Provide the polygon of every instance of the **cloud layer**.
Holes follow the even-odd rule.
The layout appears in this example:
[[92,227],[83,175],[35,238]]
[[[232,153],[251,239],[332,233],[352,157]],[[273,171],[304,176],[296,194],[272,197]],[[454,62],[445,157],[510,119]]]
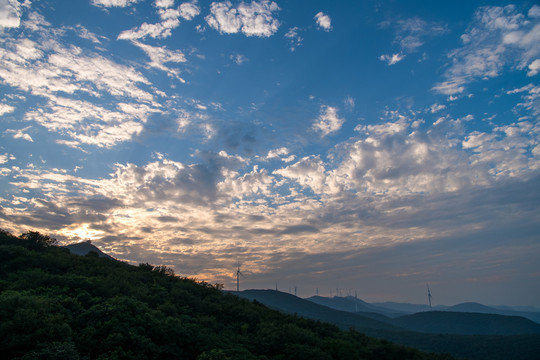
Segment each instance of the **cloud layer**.
[[[266,0],[210,2],[100,0],[72,5],[73,17],[60,19],[52,8],[9,0],[0,6],[0,138],[0,226],[17,233],[33,228],[68,242],[89,239],[118,259],[174,266],[179,274],[232,285],[232,269],[239,260],[250,276],[244,282],[251,287],[291,286],[302,280],[301,295],[311,295],[314,287],[361,287],[372,300],[391,300],[395,288],[406,301],[416,301],[409,288],[419,287],[423,295],[426,280],[441,288],[485,293],[455,300],[480,300],[499,293],[517,303],[537,301],[539,294],[521,291],[538,282],[538,235],[540,228],[540,142],[539,31],[540,7],[482,6],[458,19],[431,13],[431,17],[397,15],[388,21],[389,12],[354,3],[355,11],[373,19],[347,24],[352,4],[335,3],[322,11],[313,4],[288,5]],[[521,289],[510,295],[504,288],[511,285]]]

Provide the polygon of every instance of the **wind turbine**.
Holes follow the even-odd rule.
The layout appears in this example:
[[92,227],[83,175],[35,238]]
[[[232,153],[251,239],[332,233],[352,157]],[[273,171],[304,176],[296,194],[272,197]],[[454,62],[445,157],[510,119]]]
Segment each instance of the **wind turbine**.
[[239,261],[237,265],[236,278],[237,292],[239,292],[239,280],[241,274],[243,277],[243,275],[240,270],[240,268]]
[[430,290],[429,285],[426,283],[428,295],[429,307],[431,311],[432,307],[432,301],[431,303],[432,296]]

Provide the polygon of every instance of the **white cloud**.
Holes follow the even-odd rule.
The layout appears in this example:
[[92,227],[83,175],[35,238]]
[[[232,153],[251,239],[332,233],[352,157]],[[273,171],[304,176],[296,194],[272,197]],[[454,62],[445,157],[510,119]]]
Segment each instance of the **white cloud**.
[[[434,86],[435,91],[448,95],[453,95],[463,92],[466,84],[481,79],[493,78],[499,76],[506,65],[510,65],[519,70],[527,69],[534,74],[536,65],[533,61],[540,53],[540,24],[527,18],[527,16],[517,11],[515,5],[510,5],[503,7],[482,7],[477,10],[473,21],[466,32],[461,37],[463,46],[449,53],[452,64],[445,74],[446,80]],[[536,10],[532,10],[533,17]]]
[[528,65],[529,70],[527,74],[529,76],[533,76],[537,75],[540,71],[540,59],[537,59],[532,62],[532,63]]
[[180,24],[180,16],[186,20],[191,20],[200,13],[199,7],[193,3],[183,3],[176,9],[170,8],[175,2],[167,1],[159,1],[155,3],[161,20],[160,22],[153,24],[144,23],[138,27],[121,32],[116,38],[126,40],[133,40],[142,39],[147,37],[156,38],[166,38],[172,35],[172,30],[177,28]]
[[538,5],[534,5],[529,9],[528,14],[528,16],[531,18],[540,18],[540,6]]
[[208,25],[221,33],[231,34],[241,32],[247,36],[269,37],[275,33],[279,27],[279,21],[273,18],[274,13],[281,9],[275,2],[266,0],[260,1],[253,1],[249,4],[241,2],[237,7],[233,7],[230,1],[220,2],[212,2],[211,7],[210,14],[205,17]]
[[249,60],[248,59],[245,55],[236,53],[231,55],[230,54],[230,59],[236,63],[238,65],[240,65],[245,62]]
[[89,102],[59,97],[52,97],[46,108],[27,112],[24,119],[35,121],[49,130],[71,138],[77,142],[73,145],[87,144],[102,147],[111,147],[121,142],[130,140],[141,132],[149,114],[160,111],[147,105],[135,104],[131,105],[119,103],[117,110],[109,110]]
[[192,3],[184,3],[179,6],[180,16],[182,17],[186,20],[192,20],[192,19],[200,14],[200,9],[196,4]]
[[295,181],[304,188],[309,188],[318,194],[323,194],[327,188],[326,183],[327,174],[326,173],[325,165],[322,161],[319,156],[309,156],[301,159],[297,162],[285,168],[275,170],[273,173]]
[[330,31],[332,29],[331,18],[327,15],[322,12],[318,12],[314,17],[315,20],[317,25],[321,28],[326,31]]
[[155,0],[154,5],[159,8],[169,8],[173,6],[174,4],[174,0]]
[[430,108],[430,112],[432,113],[436,113],[446,108],[446,106],[441,104],[433,104]]
[[341,129],[341,127],[345,120],[343,118],[339,118],[337,114],[337,108],[323,105],[321,107],[320,114],[313,125],[313,129],[321,133],[321,137],[324,137]]
[[184,63],[187,61],[182,51],[176,50],[170,50],[164,47],[156,47],[142,43],[137,41],[133,41],[133,44],[139,47],[147,54],[150,59],[149,66],[156,68],[165,72],[170,76],[176,78],[182,82],[186,81],[180,77],[180,71],[177,69],[175,69],[165,66],[166,63]]
[[291,27],[284,36],[286,38],[289,40],[289,47],[290,51],[295,51],[296,48],[302,45],[303,38],[298,33],[302,30],[301,29],[297,27]]
[[5,154],[0,154],[0,164],[4,164],[8,162],[10,160],[14,160],[15,158],[15,156],[7,153],[3,153]]
[[22,10],[21,9],[22,5],[16,0],[0,0],[0,28],[3,27],[7,28],[18,27],[20,24],[20,19]]
[[349,96],[344,100],[345,107],[350,111],[352,111],[355,107],[355,99],[353,97]]
[[534,86],[533,84],[529,84],[520,88],[507,91],[507,94],[522,94],[523,102],[517,104],[518,107],[522,107],[529,110],[536,116],[540,114],[540,86]]
[[126,40],[131,40],[142,39],[147,37],[156,38],[166,38],[172,35],[172,29],[177,28],[180,24],[180,20],[172,18],[159,23],[153,24],[144,23],[138,27],[133,29],[123,31],[118,35],[117,39]]
[[91,0],[91,4],[95,6],[108,7],[126,7],[136,3],[140,1],[141,0]]
[[252,171],[239,176],[235,173],[229,174],[233,176],[227,176],[223,181],[218,184],[218,190],[220,194],[227,194],[232,199],[236,198],[241,199],[249,196],[258,194],[267,196],[271,194],[271,186],[274,182],[274,178],[268,174],[267,169],[260,169],[255,165]]
[[16,139],[22,139],[30,142],[34,142],[33,141],[32,137],[28,134],[25,132],[31,127],[29,126],[22,129],[16,130],[9,129],[4,132],[7,134],[13,134],[13,138]]
[[395,54],[389,55],[384,54],[379,57],[379,60],[387,62],[388,65],[393,65],[399,62],[404,59],[405,56],[403,54],[399,53]]
[[[152,101],[154,96],[137,86],[141,84],[149,84],[147,79],[131,67],[118,64],[99,55],[84,54],[80,48],[74,47],[66,48],[52,38],[47,42],[39,43],[26,39],[21,40],[13,39],[7,43],[4,51],[0,51],[0,58],[4,62],[0,70],[0,77],[6,84],[34,94],[47,97],[51,94],[59,92],[70,94],[81,92],[98,97],[100,92],[106,92],[113,96],[127,96],[145,102]],[[32,61],[32,66],[27,65]]]
[[95,34],[90,32],[90,31],[83,26],[81,25],[77,25],[76,28],[76,30],[78,34],[80,37],[91,41],[96,44],[100,44],[101,42]]
[[4,114],[13,112],[15,109],[16,108],[10,105],[0,103],[0,116],[4,115]]
[[282,156],[288,155],[290,151],[289,150],[287,147],[281,147],[281,148],[270,150],[267,155],[265,159],[269,160],[270,159],[278,158]]
[[[484,164],[489,168],[490,175],[497,177],[510,177],[521,176],[529,171],[533,171],[540,168],[540,159],[534,150],[540,136],[540,130],[531,122],[524,121],[494,128],[490,133],[476,131],[467,136],[462,145],[464,149],[469,149],[473,150],[475,154],[471,157],[473,163]],[[532,156],[526,155],[529,149]]]

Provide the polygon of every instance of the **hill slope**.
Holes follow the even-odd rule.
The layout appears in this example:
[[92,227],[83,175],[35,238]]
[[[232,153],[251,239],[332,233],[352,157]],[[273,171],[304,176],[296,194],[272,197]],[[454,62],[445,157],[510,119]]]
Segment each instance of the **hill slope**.
[[271,308],[291,314],[296,314],[308,318],[333,323],[344,329],[353,328],[360,331],[371,329],[401,330],[400,328],[391,324],[390,319],[377,314],[361,313],[352,313],[329,308],[295,296],[290,294],[273,290],[246,290],[238,293],[231,292],[241,297],[252,300],[256,300]]
[[355,312],[374,313],[383,315],[386,317],[395,317],[405,315],[405,313],[394,311],[373,305],[351,296],[345,297],[334,297],[330,298],[318,296],[314,296],[306,299],[315,303],[332,308],[338,310],[350,312]]
[[522,317],[508,316],[493,314],[438,311],[428,311],[404,316],[394,319],[394,324],[401,326],[410,330],[431,333],[454,334],[487,335],[509,335],[540,334],[540,325],[532,321]]
[[41,242],[39,236],[29,239],[21,239],[0,231],[0,346],[3,358],[10,359],[191,359],[195,360],[226,359],[310,359],[448,359],[448,356],[429,354],[371,338],[354,331],[341,331],[336,326],[283,314],[256,303],[222,292],[214,286],[179,277],[166,267],[144,264],[133,266],[114,260],[93,255],[77,256],[64,249]]
[[526,318],[540,324],[540,312],[524,311],[519,311],[508,309],[500,309],[483,305],[478,303],[472,302],[466,302],[449,307],[444,311],[461,312],[469,312],[489,314],[494,314],[510,316],[518,316]]

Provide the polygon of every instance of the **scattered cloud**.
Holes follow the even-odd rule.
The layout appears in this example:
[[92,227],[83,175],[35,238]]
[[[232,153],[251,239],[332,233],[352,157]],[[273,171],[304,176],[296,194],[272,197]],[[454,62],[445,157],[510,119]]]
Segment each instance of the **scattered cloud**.
[[87,39],[96,44],[100,44],[101,42],[99,38],[95,34],[91,32],[83,26],[79,24],[79,25],[76,26],[75,30],[81,38]]
[[140,1],[141,0],[91,0],[91,4],[95,6],[104,7],[126,7],[136,3]]
[[270,150],[265,158],[267,160],[278,158],[288,155],[290,152],[290,150],[286,147],[281,147],[281,148]]
[[15,109],[15,107],[10,105],[4,104],[0,104],[0,116],[1,116],[5,114],[13,112]]
[[323,105],[321,107],[320,114],[313,125],[313,129],[321,133],[321,137],[324,137],[328,135],[336,132],[340,130],[345,120],[343,118],[339,118],[337,114],[337,108],[329,106]]
[[516,108],[522,107],[530,111],[533,115],[537,116],[540,115],[540,86],[536,86],[532,84],[527,85],[520,88],[507,91],[507,95],[516,94],[521,94],[523,102],[517,104]]
[[174,3],[174,0],[155,0],[154,2],[154,6],[158,8],[168,8],[173,7]]
[[0,164],[4,164],[11,160],[14,160],[15,158],[15,156],[7,153],[3,153],[5,154],[0,154]]
[[387,62],[388,65],[393,65],[401,61],[406,56],[402,55],[404,54],[398,53],[397,54],[387,55],[384,54],[379,57],[380,60],[383,61]]
[[249,60],[245,55],[237,53],[230,55],[230,57],[229,58],[238,65],[240,65],[245,62]]
[[353,97],[349,96],[344,100],[345,107],[350,111],[354,110],[355,106],[355,99]]
[[447,70],[445,74],[446,80],[433,86],[433,90],[446,95],[455,95],[463,92],[467,84],[478,80],[492,78],[499,76],[505,66],[509,65],[519,70],[528,69],[532,77],[538,64],[534,62],[540,54],[540,24],[536,21],[531,21],[536,11],[534,7],[529,11],[530,15],[525,15],[517,10],[516,6],[508,5],[504,7],[487,6],[479,8],[476,12],[474,19],[468,29],[461,37],[463,46],[450,52],[449,57],[452,61],[452,65]]
[[446,106],[442,104],[433,104],[430,108],[430,112],[433,114],[438,112],[446,108]]
[[212,2],[210,10],[210,14],[204,17],[210,27],[222,33],[229,34],[239,33],[240,32],[247,36],[268,37],[274,34],[278,29],[280,24],[278,20],[274,18],[274,13],[281,9],[275,2],[267,0],[253,1],[249,4],[243,2],[234,8],[230,1],[220,2]]
[[540,59],[537,59],[528,65],[528,68],[529,70],[527,74],[529,76],[533,76],[537,75],[540,71]]
[[155,3],[161,22],[152,24],[144,23],[138,27],[128,30],[123,31],[118,35],[118,39],[129,40],[134,40],[143,39],[147,37],[164,39],[172,35],[172,30],[177,28],[180,24],[180,16],[186,20],[191,20],[200,13],[200,8],[194,3],[183,3],[177,9],[172,8],[175,2],[169,1],[158,1]]
[[299,34],[301,30],[299,27],[291,27],[287,32],[284,36],[284,37],[288,39],[290,52],[294,52],[295,51],[297,47],[301,46],[302,44],[303,39]]
[[23,139],[30,142],[33,142],[33,140],[31,136],[27,133],[25,132],[31,127],[29,126],[22,129],[17,130],[9,129],[4,132],[7,134],[14,134],[12,135],[14,139]]
[[188,2],[181,4],[179,7],[180,16],[186,20],[191,20],[200,14],[200,9],[196,4],[196,2]]
[[322,12],[318,12],[314,17],[315,20],[318,27],[322,28],[323,30],[328,31],[332,30],[331,18],[327,15]]
[[[47,37],[46,41],[34,41],[27,38],[19,39],[15,37],[6,41],[4,51],[0,52],[3,65],[0,69],[0,79],[6,84],[21,91],[46,99],[44,105],[37,109],[29,108],[23,118],[27,121],[34,121],[51,131],[70,139],[61,143],[76,147],[82,143],[102,147],[110,147],[140,134],[149,115],[161,111],[154,101],[153,95],[140,86],[151,84],[143,75],[131,67],[119,64],[103,56],[86,52],[75,46],[63,47],[60,37],[63,33],[53,34]],[[162,49],[161,53],[154,55],[153,66],[159,66],[158,61],[178,61],[182,59],[179,53],[168,54]],[[83,98],[88,97],[96,99],[106,95],[117,99],[116,105],[101,105]],[[39,31],[48,29],[47,23],[30,20]],[[21,132],[15,132],[15,137],[32,141],[31,135]]]
[[184,63],[187,61],[185,56],[182,51],[176,50],[170,50],[165,47],[157,47],[145,44],[138,41],[133,41],[133,44],[140,48],[147,54],[150,59],[149,66],[156,68],[165,72],[170,76],[176,78],[182,82],[186,82],[180,75],[180,70],[168,67],[164,64],[169,63]]
[[447,32],[446,26],[434,22],[430,23],[418,17],[412,18],[393,21],[387,21],[381,24],[382,27],[393,27],[396,33],[396,36],[394,42],[400,48],[399,52],[391,55],[385,54],[378,56],[380,60],[385,62],[389,65],[393,65],[402,60],[408,55],[416,51],[419,47],[423,46],[426,40],[432,37],[439,36]]

